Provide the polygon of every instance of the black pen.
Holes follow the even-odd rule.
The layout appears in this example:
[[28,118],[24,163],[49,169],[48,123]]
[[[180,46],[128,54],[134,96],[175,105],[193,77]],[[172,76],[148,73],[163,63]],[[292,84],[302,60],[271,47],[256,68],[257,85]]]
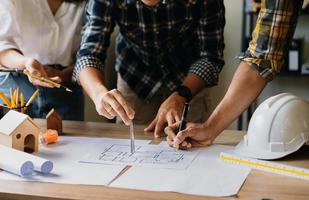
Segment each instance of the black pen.
[[[180,124],[178,128],[178,132],[179,132],[185,129],[186,127],[186,121],[188,113],[189,107],[189,102],[185,102],[182,115]],[[176,147],[177,151],[179,149],[179,145],[177,146]]]

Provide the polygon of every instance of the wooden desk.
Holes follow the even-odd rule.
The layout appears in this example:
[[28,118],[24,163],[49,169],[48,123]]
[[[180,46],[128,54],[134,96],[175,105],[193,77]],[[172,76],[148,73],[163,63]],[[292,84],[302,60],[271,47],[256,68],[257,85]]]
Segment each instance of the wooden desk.
[[[153,200],[157,199],[164,200],[187,200],[214,199],[211,197],[206,197],[187,195],[169,192],[152,192],[137,190],[122,189],[110,188],[102,186],[72,185],[48,183],[10,181],[0,180],[0,199],[29,199],[33,200],[42,199],[46,200],[53,199],[84,199],[125,200],[130,199],[139,200]],[[259,200],[263,199],[282,200],[309,200],[309,181],[300,180],[284,176],[267,173],[253,170],[250,174],[236,197],[220,198],[218,199],[246,199]],[[128,128],[123,126],[113,124],[86,122],[74,122],[64,121],[64,134],[72,136],[80,135],[89,136],[100,136],[118,138],[128,138]],[[296,153],[280,161],[292,165],[309,168],[309,145]],[[224,131],[218,138],[215,143],[219,144],[234,145],[238,143],[242,137],[243,133],[238,131]],[[143,132],[143,127],[135,126],[136,139],[151,139],[152,135],[147,134]],[[35,120],[43,127],[45,127],[45,120]]]

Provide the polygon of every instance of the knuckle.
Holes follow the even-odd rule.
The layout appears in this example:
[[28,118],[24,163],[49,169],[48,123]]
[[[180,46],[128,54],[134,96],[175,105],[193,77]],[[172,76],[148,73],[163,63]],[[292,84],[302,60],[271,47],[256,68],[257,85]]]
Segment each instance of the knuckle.
[[112,93],[117,93],[117,89],[113,89],[109,91]]
[[118,111],[121,111],[121,105],[117,103],[113,103],[113,108]]
[[102,96],[105,98],[109,99],[113,97],[113,95],[109,92],[111,91],[107,92]]

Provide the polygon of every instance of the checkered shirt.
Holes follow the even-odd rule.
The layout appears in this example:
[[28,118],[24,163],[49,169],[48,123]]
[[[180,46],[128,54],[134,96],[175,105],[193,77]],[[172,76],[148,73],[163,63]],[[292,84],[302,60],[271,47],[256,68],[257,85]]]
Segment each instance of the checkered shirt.
[[249,44],[249,46],[244,56],[238,57],[243,61],[247,62],[252,67],[264,78],[268,81],[271,81],[280,71],[284,64],[284,57],[288,49],[294,33],[299,13],[303,3],[303,0],[262,0],[262,6],[258,16],[257,22],[254,30],[252,34],[252,39]]
[[172,92],[178,87],[189,73],[200,77],[205,83],[206,87],[210,87],[217,84],[219,74],[224,64],[223,57],[224,42],[223,37],[223,33],[225,22],[223,0],[167,0],[165,4],[161,3],[153,7],[149,7],[137,0],[90,0],[87,5],[86,11],[85,24],[83,28],[81,46],[77,56],[77,60],[72,78],[77,81],[81,70],[90,67],[94,67],[103,71],[106,57],[106,53],[110,40],[110,36],[116,24],[119,26],[119,33],[116,40],[116,70],[127,83],[129,86],[141,99],[150,100],[162,86],[167,88]]

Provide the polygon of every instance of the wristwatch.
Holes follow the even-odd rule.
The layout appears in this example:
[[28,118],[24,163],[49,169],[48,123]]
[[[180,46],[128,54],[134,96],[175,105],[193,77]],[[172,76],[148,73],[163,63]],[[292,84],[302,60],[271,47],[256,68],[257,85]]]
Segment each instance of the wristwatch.
[[176,88],[178,89],[174,90],[179,94],[177,95],[184,97],[186,100],[186,102],[190,102],[192,99],[192,95],[191,90],[186,86],[182,85]]

